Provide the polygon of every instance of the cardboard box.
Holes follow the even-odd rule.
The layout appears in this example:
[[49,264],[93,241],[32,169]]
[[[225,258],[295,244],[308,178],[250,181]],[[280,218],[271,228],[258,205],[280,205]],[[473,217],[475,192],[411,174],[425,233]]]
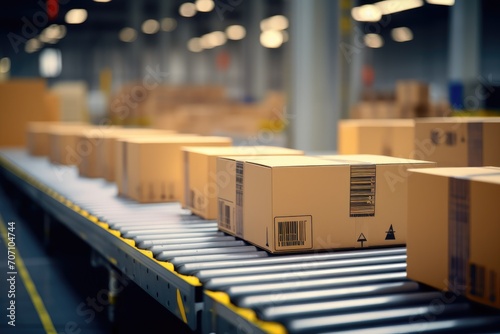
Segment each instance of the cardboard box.
[[415,123],[415,149],[421,155],[417,158],[436,161],[439,167],[455,167],[500,166],[500,122],[500,118],[496,117],[451,117],[447,118],[427,118],[417,119]]
[[24,147],[26,144],[26,129],[28,122],[42,122],[51,120],[45,101],[46,87],[46,81],[43,79],[17,79],[0,82],[0,146],[9,147],[15,146]]
[[49,136],[51,125],[56,124],[53,122],[29,122],[26,128],[27,146],[27,150],[30,155],[39,156],[48,156],[50,148],[49,145]]
[[184,176],[182,147],[187,146],[231,146],[232,141],[229,137],[201,136],[174,136],[159,138],[142,138],[128,139],[125,144],[122,157],[126,164],[126,170],[123,171],[122,180],[123,192],[129,197],[140,202],[156,202],[179,201],[183,198],[184,186]]
[[497,209],[500,196],[500,168],[488,167],[463,167],[461,168],[438,168],[410,170],[408,199],[409,205],[408,213],[407,272],[409,278],[441,290],[451,291],[457,296],[465,294],[472,300],[488,305],[500,308],[500,244],[498,240],[500,233],[500,222]]
[[429,88],[428,84],[414,80],[402,80],[396,82],[396,100],[398,104],[409,107],[418,107],[425,106],[429,104]]
[[[164,131],[149,129],[126,129],[115,126],[102,126],[85,131],[78,137],[78,144],[84,152],[81,156],[81,162],[78,166],[80,175],[93,178],[100,177],[104,177],[109,174],[113,176],[115,170],[114,163],[116,155],[115,144],[117,137],[158,135],[165,135],[172,134],[174,131]],[[108,172],[112,169],[113,173]]]
[[81,157],[83,153],[80,147],[77,146],[77,138],[82,134],[84,130],[91,128],[91,126],[83,123],[76,122],[74,123],[62,123],[51,125],[49,132],[49,159],[52,163],[68,165],[78,165],[81,161]]
[[263,146],[233,146],[231,147],[186,147],[183,149],[184,159],[185,179],[184,184],[184,197],[181,203],[184,207],[189,209],[194,213],[206,219],[217,219],[217,184],[218,180],[217,173],[217,156],[249,156],[292,155],[304,155],[303,151],[290,149],[281,147]]
[[270,252],[275,253],[327,249],[358,248],[380,246],[402,245],[406,243],[406,192],[407,188],[406,175],[406,168],[431,167],[436,164],[428,162],[377,156],[359,155],[353,156],[308,157],[304,156],[263,157],[242,160],[237,158],[222,157],[218,158],[218,172],[227,171],[231,168],[236,168],[235,177],[230,178],[226,187],[219,187],[219,228],[229,233],[240,237]]
[[414,152],[414,121],[409,119],[395,119],[375,120],[372,119],[368,120],[339,120],[338,125],[338,154],[371,154],[382,155],[406,158],[413,158]]

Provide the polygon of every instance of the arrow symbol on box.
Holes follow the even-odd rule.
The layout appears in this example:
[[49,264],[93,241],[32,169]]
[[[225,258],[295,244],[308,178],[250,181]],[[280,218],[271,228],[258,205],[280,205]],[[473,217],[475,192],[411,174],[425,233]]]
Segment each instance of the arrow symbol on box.
[[367,240],[363,233],[361,233],[357,240],[357,242],[360,242],[361,243],[361,247],[363,247],[363,243],[367,241]]

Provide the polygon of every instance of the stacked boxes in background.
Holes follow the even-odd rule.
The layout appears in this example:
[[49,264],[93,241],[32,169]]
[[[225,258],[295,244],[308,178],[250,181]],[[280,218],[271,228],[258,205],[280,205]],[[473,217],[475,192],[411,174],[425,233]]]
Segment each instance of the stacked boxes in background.
[[236,157],[218,157],[217,172],[226,171],[235,168],[235,175],[225,187],[218,186],[219,202],[221,214],[218,218],[219,228],[229,233],[240,237],[272,253],[310,250],[399,245],[406,243],[406,212],[407,168],[419,168],[432,167],[436,164],[429,162],[368,155],[364,156],[342,156],[314,157],[300,156],[260,157],[256,159],[240,159]]
[[125,142],[122,154],[123,164],[127,169],[123,171],[122,180],[122,194],[140,202],[156,202],[179,201],[183,198],[184,188],[184,176],[182,146],[232,146],[232,140],[228,137],[204,136],[173,136],[158,138],[135,138],[129,139]]
[[402,80],[396,82],[395,97],[396,95],[396,102],[400,111],[400,117],[406,118],[423,117],[429,115],[429,104],[430,100],[428,84],[414,80]]
[[412,158],[414,149],[414,121],[409,119],[388,119],[384,120],[340,120],[338,124],[338,154],[372,154],[401,157],[406,158]]
[[206,219],[216,219],[218,214],[217,209],[217,184],[228,182],[229,178],[234,178],[235,174],[229,174],[230,170],[234,172],[234,167],[227,171],[217,173],[217,156],[244,156],[248,157],[257,156],[286,155],[303,155],[303,151],[279,147],[263,146],[232,146],[230,147],[187,147],[183,148],[184,154],[185,178],[184,184],[185,193],[182,201],[183,207],[190,209],[194,213]]
[[460,168],[438,168],[410,170],[409,184],[408,213],[407,268],[408,278],[424,283],[438,289],[450,291],[457,295],[466,294],[468,298],[484,304],[500,308],[500,244],[498,240],[500,236],[500,219],[498,213],[498,201],[500,197],[500,168],[492,167],[464,167]]
[[415,123],[415,143],[419,145],[428,160],[437,162],[439,167],[494,166],[500,166],[500,118],[489,117],[485,118],[475,117],[451,117],[449,118],[437,118],[417,119]]

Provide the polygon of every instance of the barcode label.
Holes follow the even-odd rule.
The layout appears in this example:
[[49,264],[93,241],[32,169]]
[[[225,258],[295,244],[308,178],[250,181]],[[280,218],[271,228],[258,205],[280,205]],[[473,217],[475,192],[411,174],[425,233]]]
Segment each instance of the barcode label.
[[352,217],[375,216],[375,196],[376,174],[376,165],[354,165],[350,167],[350,216]]
[[236,235],[242,237],[243,235],[243,189],[244,167],[244,163],[238,160],[236,163],[236,215],[235,219],[236,223]]
[[469,209],[470,197],[470,185],[468,180],[456,179],[453,178],[449,180],[449,220],[448,224],[449,232],[449,283],[453,286],[456,291],[465,292],[466,276],[467,266],[469,259],[470,221]]
[[312,248],[312,220],[311,216],[293,216],[291,217],[275,217],[275,246],[276,250],[285,249],[289,250],[292,249],[303,249]]
[[219,199],[218,204],[218,226],[223,229],[233,232],[234,232],[234,228],[232,222],[232,204],[221,199]]

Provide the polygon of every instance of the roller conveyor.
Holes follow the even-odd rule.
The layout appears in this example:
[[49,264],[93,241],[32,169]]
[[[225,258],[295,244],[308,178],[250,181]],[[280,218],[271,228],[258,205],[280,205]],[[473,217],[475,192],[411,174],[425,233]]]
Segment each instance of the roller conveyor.
[[114,268],[121,271],[193,329],[205,333],[331,333],[437,333],[500,333],[500,312],[471,303],[462,296],[438,291],[406,279],[406,249],[401,247],[384,249],[354,250],[305,254],[271,255],[244,241],[217,230],[216,222],[203,220],[180,207],[178,203],[142,204],[116,196],[116,187],[100,179],[79,178],[76,168],[50,165],[45,158],[30,157],[23,150],[2,150],[0,154],[1,171],[50,214],[54,216],[93,247]]

